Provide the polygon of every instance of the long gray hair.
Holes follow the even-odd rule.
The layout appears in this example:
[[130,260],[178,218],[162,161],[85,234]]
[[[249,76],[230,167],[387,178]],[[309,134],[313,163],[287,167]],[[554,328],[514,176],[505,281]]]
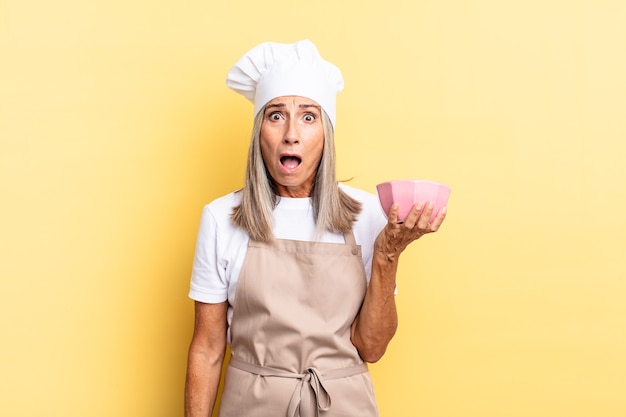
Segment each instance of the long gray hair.
[[[272,229],[272,213],[279,200],[274,182],[266,168],[261,152],[260,139],[260,133],[265,111],[265,106],[257,114],[254,121],[248,155],[244,186],[241,191],[242,197],[240,205],[234,208],[231,218],[235,225],[240,227],[248,233],[251,239],[268,243],[274,240]],[[336,176],[336,161],[334,145],[334,133],[332,125],[326,113],[322,110],[322,124],[324,132],[324,142],[323,153],[317,171],[311,194],[311,201],[316,227],[315,237],[320,238],[324,232],[344,233],[350,231],[354,222],[361,210],[361,203],[349,196],[338,187]]]

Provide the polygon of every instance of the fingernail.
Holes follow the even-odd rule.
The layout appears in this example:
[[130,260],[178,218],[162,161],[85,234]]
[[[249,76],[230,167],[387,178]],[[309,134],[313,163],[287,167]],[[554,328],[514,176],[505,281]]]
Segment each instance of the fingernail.
[[416,210],[419,211],[421,211],[423,207],[423,203],[422,202],[418,202],[417,207],[416,205]]
[[447,212],[447,207],[444,206],[441,210],[440,212],[443,214],[446,214]]
[[431,201],[429,201],[428,204],[428,209],[433,209],[434,205],[435,204]]

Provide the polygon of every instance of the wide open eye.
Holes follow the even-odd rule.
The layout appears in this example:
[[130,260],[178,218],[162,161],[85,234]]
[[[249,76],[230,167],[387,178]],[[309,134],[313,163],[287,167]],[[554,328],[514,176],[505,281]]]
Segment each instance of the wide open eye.
[[304,120],[308,122],[314,122],[316,118],[315,115],[309,113],[309,114],[304,115]]
[[267,120],[270,120],[274,122],[283,119],[283,116],[281,112],[277,111],[272,111],[274,112],[268,113],[266,114]]

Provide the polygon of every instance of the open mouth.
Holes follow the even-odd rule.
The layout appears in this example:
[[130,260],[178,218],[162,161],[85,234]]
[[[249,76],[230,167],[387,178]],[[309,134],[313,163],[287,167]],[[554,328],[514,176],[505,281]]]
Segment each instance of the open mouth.
[[301,163],[302,161],[300,157],[291,155],[285,155],[280,158],[280,162],[282,166],[288,170],[293,170],[297,168]]

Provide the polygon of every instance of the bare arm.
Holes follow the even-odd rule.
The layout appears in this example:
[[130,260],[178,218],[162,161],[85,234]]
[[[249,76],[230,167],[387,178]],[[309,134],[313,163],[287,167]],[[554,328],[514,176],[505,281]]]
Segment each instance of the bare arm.
[[387,225],[380,233],[375,241],[370,282],[360,311],[352,326],[351,333],[352,342],[363,359],[368,362],[376,362],[382,357],[397,328],[398,320],[395,300],[396,274],[400,255],[409,244],[425,234],[437,231],[444,219],[446,214],[444,210],[438,214],[432,223],[428,222],[432,213],[432,204],[424,207],[420,204],[416,205],[408,216],[404,223],[397,224],[398,205],[394,204],[389,212]]
[[188,354],[188,363],[185,390],[185,417],[209,417],[212,412],[216,398],[226,346],[227,315],[228,303],[210,304],[195,302],[195,318],[194,331]]

